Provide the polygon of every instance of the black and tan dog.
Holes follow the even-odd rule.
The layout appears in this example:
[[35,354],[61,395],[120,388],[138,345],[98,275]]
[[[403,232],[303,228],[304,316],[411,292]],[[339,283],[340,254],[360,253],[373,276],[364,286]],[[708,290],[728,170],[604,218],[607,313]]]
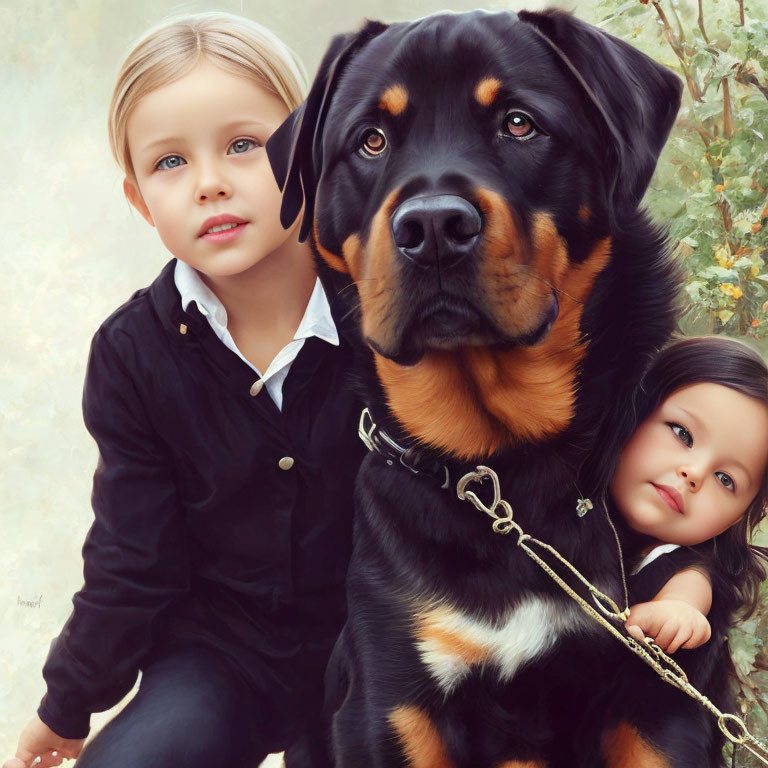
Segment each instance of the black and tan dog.
[[[480,462],[494,468],[524,530],[552,544],[595,582],[619,598],[618,555],[613,533],[597,510],[581,519],[574,511],[579,490],[598,494],[618,447],[606,425],[618,422],[639,371],[673,329],[676,278],[665,256],[664,238],[637,208],[680,105],[679,79],[629,46],[562,12],[439,14],[407,25],[368,23],[361,32],[334,39],[306,102],[272,138],[268,150],[284,196],[283,217],[286,227],[303,211],[302,232],[309,235],[329,294],[357,344],[363,391],[371,413],[364,426],[372,447],[359,476],[354,554],[349,579],[349,618],[328,673],[334,762],[339,768],[408,765],[418,768],[555,768],[561,766],[705,766],[717,763],[718,742],[709,723],[679,694],[640,669],[634,694],[647,706],[599,710],[613,683],[605,635],[508,538],[491,532],[487,517],[456,497],[455,483],[462,472]],[[591,453],[590,471],[579,471]]]

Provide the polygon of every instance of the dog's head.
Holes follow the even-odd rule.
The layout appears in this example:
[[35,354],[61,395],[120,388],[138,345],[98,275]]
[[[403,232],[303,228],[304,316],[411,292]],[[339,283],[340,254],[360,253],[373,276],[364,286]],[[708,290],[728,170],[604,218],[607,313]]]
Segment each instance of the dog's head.
[[333,290],[359,323],[392,412],[407,432],[424,443],[457,456],[484,456],[514,441],[538,441],[563,432],[572,418],[576,375],[586,346],[579,320],[597,276],[611,260],[611,233],[634,215],[677,112],[681,90],[678,78],[628,45],[564,13],[444,13],[406,24],[369,23],[359,32],[333,40],[306,101],[270,140],[267,148],[284,195],[282,221],[288,227],[303,209],[301,236],[309,235]]

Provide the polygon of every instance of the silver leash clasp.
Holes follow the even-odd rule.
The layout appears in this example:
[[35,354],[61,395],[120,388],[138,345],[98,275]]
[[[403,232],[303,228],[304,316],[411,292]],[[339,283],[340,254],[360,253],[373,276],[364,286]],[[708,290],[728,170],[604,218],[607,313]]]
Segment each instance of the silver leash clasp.
[[[512,529],[520,529],[513,520],[513,511],[511,505],[505,500],[501,499],[500,486],[497,474],[491,469],[480,464],[474,472],[467,473],[457,482],[457,495],[460,500],[468,500],[479,510],[485,513],[494,520],[493,527],[494,532],[507,535]],[[466,489],[468,484],[476,482],[482,484],[487,478],[491,479],[493,487],[493,501],[489,507],[479,498],[475,492]],[[500,508],[503,514],[496,512]]]

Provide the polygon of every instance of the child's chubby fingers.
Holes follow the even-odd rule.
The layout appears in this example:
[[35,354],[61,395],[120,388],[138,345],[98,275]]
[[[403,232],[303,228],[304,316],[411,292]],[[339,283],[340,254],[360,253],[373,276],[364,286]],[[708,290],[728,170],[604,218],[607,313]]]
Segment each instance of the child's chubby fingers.
[[681,625],[673,637],[669,642],[666,647],[660,646],[665,653],[672,654],[689,642],[692,636],[692,628],[689,626]]
[[68,756],[53,750],[48,750],[36,755],[28,752],[18,752],[16,757],[8,759],[2,764],[2,768],[52,768],[61,764]]
[[2,768],[30,768],[33,764],[38,765],[40,761],[36,762],[37,754],[19,743],[15,757],[8,759],[3,763]]
[[651,605],[647,603],[644,603],[631,606],[630,616],[625,623],[625,627],[630,635],[641,642],[647,636],[655,637],[661,626],[661,622],[658,621],[658,616]]
[[14,757],[6,760],[2,765],[2,768],[28,768],[31,764],[34,759],[34,756],[31,756],[28,762],[18,757]]
[[669,650],[677,635],[680,630],[680,626],[678,622],[670,620],[663,623],[655,635],[655,643],[665,652],[673,652]]
[[642,628],[636,624],[632,624],[628,621],[625,625],[627,631],[630,636],[642,644],[646,635]]
[[40,755],[40,762],[32,768],[52,768],[61,765],[65,757],[60,751],[52,750]]
[[695,625],[688,640],[680,647],[687,649],[694,649],[706,643],[711,638],[711,627],[708,620],[702,615],[700,619]]
[[33,765],[32,768],[50,768],[61,765],[64,760],[72,759],[73,760],[77,758],[82,750],[82,742],[78,739],[74,745],[67,740],[65,744],[57,750],[52,750],[40,755],[40,761],[37,765]]
[[50,729],[36,714],[23,730],[20,737],[15,757],[5,762],[1,768],[49,768],[60,765],[64,759],[76,758],[82,749],[85,739],[69,739],[61,737]]

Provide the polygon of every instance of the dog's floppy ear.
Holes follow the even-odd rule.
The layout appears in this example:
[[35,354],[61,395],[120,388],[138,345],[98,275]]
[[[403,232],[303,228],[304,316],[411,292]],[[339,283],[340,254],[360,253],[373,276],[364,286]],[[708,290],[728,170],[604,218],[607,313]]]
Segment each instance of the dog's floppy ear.
[[658,157],[672,127],[680,105],[682,86],[681,80],[672,72],[621,40],[575,18],[569,13],[552,9],[541,13],[521,11],[517,17],[541,35],[578,82],[605,125],[610,152],[608,159],[613,180],[609,202],[614,209],[630,213],[637,207],[651,179]]
[[322,137],[326,114],[335,89],[347,63],[358,50],[387,28],[386,24],[370,21],[358,32],[334,37],[327,50],[306,99],[271,136],[266,145],[267,153],[274,175],[283,194],[280,216],[282,226],[287,230],[293,223],[304,205],[304,211],[298,239],[304,241],[312,224],[314,211],[315,190],[322,170]]

